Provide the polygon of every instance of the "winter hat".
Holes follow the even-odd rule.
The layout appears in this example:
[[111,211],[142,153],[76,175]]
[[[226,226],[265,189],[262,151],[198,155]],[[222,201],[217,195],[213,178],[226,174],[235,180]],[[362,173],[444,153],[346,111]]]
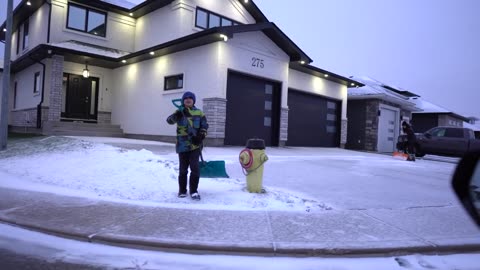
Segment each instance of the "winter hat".
[[183,102],[186,98],[192,98],[193,100],[194,105],[196,101],[196,99],[195,94],[189,91],[188,91],[184,93],[182,97],[182,104]]

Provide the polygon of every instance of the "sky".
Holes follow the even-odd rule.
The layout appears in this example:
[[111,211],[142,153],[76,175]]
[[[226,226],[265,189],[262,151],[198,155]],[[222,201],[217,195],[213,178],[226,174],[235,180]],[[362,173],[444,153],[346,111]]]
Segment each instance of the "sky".
[[[475,116],[480,118],[480,110],[477,105],[480,98],[480,85],[476,79],[480,70],[480,37],[478,33],[480,26],[480,0],[405,0],[401,1],[389,0],[337,0],[333,1],[321,0],[256,0],[255,2],[269,20],[276,24],[306,53],[314,60],[313,65],[344,76],[368,76],[387,84],[403,88],[419,95],[431,102],[465,116]],[[6,10],[6,1],[0,3],[0,11]],[[4,21],[6,12],[1,12],[0,20]],[[130,2],[142,2],[136,0]]]

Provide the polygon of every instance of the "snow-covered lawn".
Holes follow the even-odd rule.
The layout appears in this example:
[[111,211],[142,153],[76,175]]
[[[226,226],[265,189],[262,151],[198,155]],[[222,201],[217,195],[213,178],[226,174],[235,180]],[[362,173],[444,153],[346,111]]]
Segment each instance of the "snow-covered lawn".
[[[5,152],[0,152],[0,170],[1,186],[50,192],[107,200],[149,205],[162,205],[172,207],[194,207],[210,209],[260,210],[264,209],[299,210],[318,210],[329,209],[329,206],[290,191],[269,187],[267,194],[253,194],[246,192],[244,178],[201,178],[202,202],[193,202],[187,198],[181,199],[176,197],[178,190],[177,176],[178,172],[178,160],[173,144],[119,139],[87,138],[91,141],[65,137],[47,137],[27,140],[13,141]],[[159,155],[146,150],[129,150],[101,143],[95,140],[111,142],[122,142],[149,144],[167,148],[167,154]],[[230,164],[237,162],[237,156],[230,155],[226,162]]]

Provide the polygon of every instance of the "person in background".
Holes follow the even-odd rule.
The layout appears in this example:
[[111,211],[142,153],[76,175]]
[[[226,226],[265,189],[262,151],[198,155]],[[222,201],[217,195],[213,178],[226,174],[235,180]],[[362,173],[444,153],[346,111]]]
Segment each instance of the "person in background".
[[176,151],[179,157],[179,172],[178,181],[179,187],[178,198],[185,198],[187,195],[187,181],[188,169],[190,166],[190,172],[189,187],[190,195],[193,200],[201,200],[200,196],[198,192],[198,188],[200,175],[199,158],[203,141],[207,135],[208,125],[207,120],[203,112],[194,106],[196,101],[196,97],[194,93],[187,91],[182,96],[182,106],[166,119],[169,125],[177,124],[176,139]]
[[416,137],[412,128],[410,124],[409,124],[405,121],[403,121],[402,124],[402,129],[403,133],[407,135],[407,144],[405,148],[407,149],[408,156],[407,160],[410,161],[415,161],[415,149]]

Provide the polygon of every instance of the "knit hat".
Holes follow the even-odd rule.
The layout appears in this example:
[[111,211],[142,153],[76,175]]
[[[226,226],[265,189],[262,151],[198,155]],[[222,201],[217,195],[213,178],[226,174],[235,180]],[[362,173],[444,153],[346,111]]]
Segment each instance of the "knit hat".
[[194,105],[196,101],[196,99],[195,94],[189,91],[188,91],[184,93],[182,97],[182,104],[186,98],[192,98],[193,100]]

